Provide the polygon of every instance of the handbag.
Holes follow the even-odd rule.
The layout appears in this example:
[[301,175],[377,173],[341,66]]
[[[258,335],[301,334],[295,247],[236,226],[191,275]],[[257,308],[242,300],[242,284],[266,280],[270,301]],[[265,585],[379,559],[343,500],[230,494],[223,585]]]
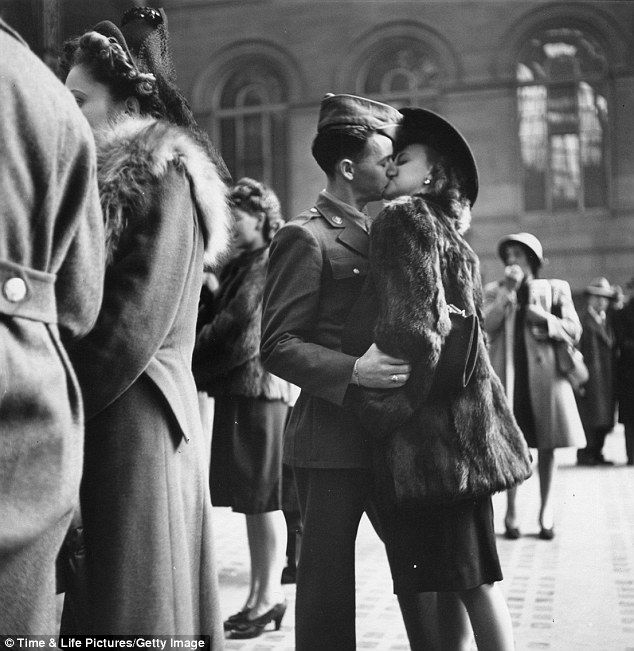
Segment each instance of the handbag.
[[583,388],[589,377],[589,372],[584,360],[583,355],[574,345],[571,341],[563,340],[554,342],[554,346],[556,365],[558,372],[562,375],[567,378],[576,394],[582,395],[584,391]]
[[[567,378],[571,385],[575,394],[579,395],[583,395],[584,391],[583,387],[589,378],[589,371],[584,361],[583,354],[576,347],[572,339],[568,338],[561,340],[553,340],[556,367],[559,374]],[[562,318],[561,309],[561,305],[555,303],[553,290],[553,295],[551,311],[557,318]]]
[[449,303],[448,307],[451,324],[451,330],[445,339],[434,375],[429,397],[435,399],[442,397],[453,397],[468,385],[472,377],[477,357],[479,326],[479,321],[475,315],[467,315],[464,311]]

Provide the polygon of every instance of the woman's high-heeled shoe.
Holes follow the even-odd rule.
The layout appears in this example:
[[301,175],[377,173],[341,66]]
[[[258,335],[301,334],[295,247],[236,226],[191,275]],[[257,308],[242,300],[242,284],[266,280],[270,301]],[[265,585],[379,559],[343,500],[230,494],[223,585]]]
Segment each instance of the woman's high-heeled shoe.
[[223,626],[225,631],[229,631],[234,629],[237,625],[247,621],[247,616],[251,609],[246,608],[230,616],[224,621]]
[[520,531],[518,527],[512,527],[507,523],[506,518],[504,522],[505,530],[504,537],[509,540],[515,540],[519,539],[521,535]]
[[259,617],[252,620],[246,619],[239,623],[231,630],[231,639],[245,639],[257,637],[263,633],[265,628],[270,622],[274,622],[276,631],[280,629],[282,620],[284,616],[287,606],[286,600],[277,604],[268,611]]
[[545,528],[542,526],[538,535],[539,539],[543,540],[552,541],[555,535],[554,531],[554,527],[549,528]]

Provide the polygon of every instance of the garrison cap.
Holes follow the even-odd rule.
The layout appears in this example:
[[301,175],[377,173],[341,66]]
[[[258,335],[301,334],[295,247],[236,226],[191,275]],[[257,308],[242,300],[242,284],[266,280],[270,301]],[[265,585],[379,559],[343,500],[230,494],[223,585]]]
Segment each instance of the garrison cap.
[[365,98],[347,94],[328,94],[322,99],[317,129],[319,133],[332,128],[351,126],[367,127],[391,138],[395,137],[398,127],[402,120],[402,116],[399,111],[388,105]]

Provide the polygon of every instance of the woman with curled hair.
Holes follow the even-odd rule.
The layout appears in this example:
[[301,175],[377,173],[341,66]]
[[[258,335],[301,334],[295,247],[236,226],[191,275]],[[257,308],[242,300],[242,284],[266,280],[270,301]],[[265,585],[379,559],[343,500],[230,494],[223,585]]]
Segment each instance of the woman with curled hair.
[[[381,390],[352,385],[346,399],[370,435],[378,519],[389,560],[396,594],[436,593],[440,646],[444,649],[469,649],[472,629],[479,649],[511,650],[514,646],[510,615],[498,584],[502,575],[496,547],[491,494],[521,482],[530,475],[530,459],[526,444],[506,403],[502,387],[489,362],[484,339],[478,327],[473,328],[470,376],[452,384],[444,358],[458,322],[450,317],[458,311],[471,316],[474,324],[481,322],[482,296],[478,258],[464,238],[478,189],[477,167],[466,141],[451,124],[429,110],[402,108],[403,120],[388,170],[384,197],[391,200],[374,220],[370,233],[370,273],[362,296],[350,315],[342,339],[342,351],[359,356],[373,343],[384,353],[408,361],[412,370],[404,385],[399,374],[390,378],[397,388]],[[458,345],[455,356],[467,355]]]
[[264,370],[260,358],[260,327],[264,286],[271,240],[283,222],[279,202],[271,187],[249,178],[242,178],[231,190],[230,197],[235,223],[233,246],[237,255],[223,268],[213,306],[213,318],[199,329],[194,356],[194,373],[199,387],[215,399],[210,478],[211,497],[214,506],[230,506],[236,512],[245,514],[251,562],[250,590],[242,609],[224,623],[233,638],[257,637],[271,621],[279,628],[286,606],[281,580],[287,537],[281,500],[282,478],[282,437],[289,406],[293,397],[293,386]]
[[93,330],[69,351],[83,392],[86,420],[84,471],[80,499],[87,551],[87,592],[77,622],[64,621],[62,632],[94,634],[210,635],[213,649],[222,645],[211,523],[211,504],[208,492],[196,389],[191,369],[199,295],[204,263],[214,264],[227,246],[230,217],[222,174],[192,131],[168,121],[165,104],[157,83],[158,70],[141,69],[130,52],[123,32],[107,20],[65,47],[65,82],[92,127],[97,145],[100,198],[105,221],[107,265],[102,309]]

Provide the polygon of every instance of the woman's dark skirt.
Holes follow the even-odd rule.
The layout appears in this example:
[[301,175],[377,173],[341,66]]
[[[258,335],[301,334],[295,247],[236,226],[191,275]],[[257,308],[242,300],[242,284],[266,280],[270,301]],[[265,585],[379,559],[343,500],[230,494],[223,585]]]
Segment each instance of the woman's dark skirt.
[[392,574],[395,594],[435,591],[461,591],[502,580],[502,574],[496,547],[491,497],[487,497],[439,506],[421,506],[404,509],[390,508],[380,496],[376,501],[378,514]]
[[280,510],[282,506],[282,441],[288,406],[284,401],[240,396],[221,396],[216,398],[212,442],[210,477],[211,500],[214,506],[230,506],[234,511],[247,514],[254,514]]

